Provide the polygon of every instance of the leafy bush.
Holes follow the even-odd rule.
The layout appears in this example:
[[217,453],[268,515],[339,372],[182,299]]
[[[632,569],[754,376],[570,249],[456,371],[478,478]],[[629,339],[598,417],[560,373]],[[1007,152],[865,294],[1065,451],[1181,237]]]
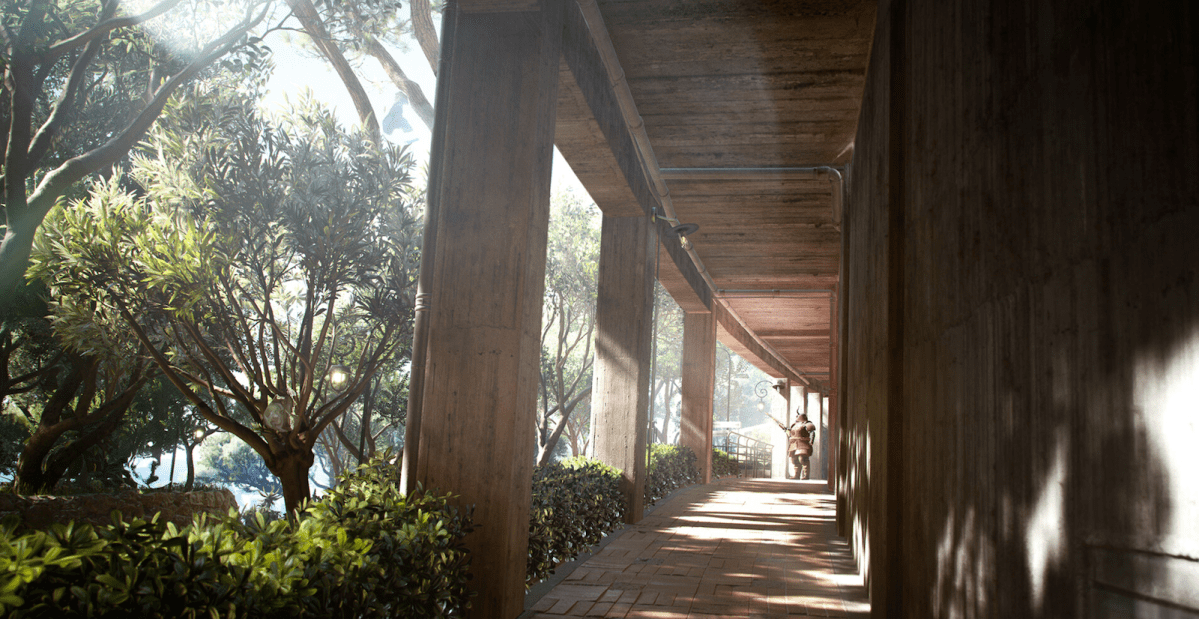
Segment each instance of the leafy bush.
[[600,541],[603,536],[624,522],[624,503],[619,489],[620,471],[593,459],[577,457],[565,461],[538,467],[534,470],[529,530],[529,545],[526,584],[530,585],[549,576],[558,563],[571,559]]
[[697,457],[690,448],[673,445],[654,444],[651,448],[647,471],[647,479],[644,493],[646,504],[651,504],[664,497],[674,490],[698,482],[700,474],[697,465]]
[[394,467],[376,462],[345,476],[323,501],[309,506],[298,521],[257,519],[247,526],[232,511],[224,518],[200,518],[182,531],[154,520],[125,523],[115,513],[113,526],[56,525],[48,532],[15,533],[11,524],[0,526],[0,614],[13,617],[163,617],[293,618],[316,617],[459,617],[469,604],[466,589],[468,557],[461,540],[472,528],[470,515],[447,504],[446,498],[419,492],[404,498],[394,485]]
[[728,454],[722,450],[713,448],[713,475],[716,477],[730,477],[739,475],[740,471],[738,462]]

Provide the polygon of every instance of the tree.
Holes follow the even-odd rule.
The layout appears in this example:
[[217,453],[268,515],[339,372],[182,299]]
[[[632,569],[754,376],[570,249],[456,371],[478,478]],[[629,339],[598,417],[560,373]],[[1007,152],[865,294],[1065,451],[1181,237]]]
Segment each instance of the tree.
[[[5,121],[0,136],[0,157],[3,161],[0,195],[4,213],[4,236],[0,246],[0,308],[8,303],[13,291],[21,285],[34,236],[43,219],[78,182],[117,163],[143,136],[175,92],[221,58],[238,49],[245,52],[241,64],[259,60],[258,39],[250,34],[264,19],[270,6],[260,0],[247,0],[238,22],[225,25],[218,34],[190,51],[173,51],[173,46],[155,45],[138,26],[152,20],[179,19],[181,13],[212,9],[206,0],[164,0],[138,15],[125,14],[119,0],[83,0],[75,2],[42,0],[16,0],[3,3],[0,32],[4,46],[0,114]],[[206,23],[224,23],[212,10]],[[129,117],[122,113],[131,102],[135,104]],[[130,100],[128,94],[137,91],[138,97]]]
[[744,404],[741,388],[756,381],[751,382],[748,373],[752,370],[757,371],[752,365],[719,342],[717,344],[715,373],[716,385],[714,392],[714,421],[724,421],[741,420],[741,409]]
[[199,457],[199,467],[207,473],[200,477],[201,481],[220,484],[226,486],[232,485],[265,493],[280,493],[282,489],[279,479],[270,471],[261,457],[245,443],[228,434],[222,434],[216,438],[206,442]]
[[130,329],[159,369],[208,422],[248,443],[280,482],[289,513],[308,497],[308,474],[317,437],[363,393],[380,367],[399,349],[409,333],[417,257],[409,243],[418,224],[407,201],[411,157],[399,150],[341,130],[330,112],[307,100],[277,125],[260,118],[251,100],[201,89],[180,101],[154,130],[128,175],[140,185],[134,195],[112,180],[95,182],[88,198],[48,218],[38,242],[32,271],[52,289],[57,326],[66,333]]
[[[329,32],[326,23],[311,0],[286,0],[303,29],[319,52],[332,66],[348,92],[359,116],[366,135],[378,145],[381,139],[378,119],[374,112],[368,96],[358,77]],[[325,3],[330,6],[337,3]]]
[[348,411],[332,423],[321,435],[318,441],[317,459],[331,481],[353,464],[361,465],[373,458],[382,449],[403,448],[403,429],[406,419],[408,374],[401,366],[410,356],[410,350],[404,349],[396,354],[386,368],[380,370],[362,395]]
[[655,282],[655,357],[650,396],[653,415],[650,420],[650,431],[649,442],[668,444],[677,442],[678,428],[671,432],[671,424],[674,409],[678,409],[681,417],[681,379],[683,330],[683,313],[670,295],[660,283]]
[[89,450],[107,446],[114,432],[123,422],[138,392],[151,375],[146,364],[137,360],[136,349],[140,344],[128,337],[112,339],[99,348],[74,348],[64,344],[53,333],[44,302],[36,300],[35,288],[21,288],[20,293],[25,297],[0,318],[0,397],[3,401],[6,434],[14,445],[9,458],[16,489],[23,493],[41,492],[52,488],[65,477],[87,472],[88,467],[80,465]]
[[[434,117],[433,106],[419,85],[408,76],[389,50],[389,46],[403,47],[408,42],[403,38],[409,33],[416,39],[436,76],[439,59],[439,43],[432,19],[433,5],[427,0],[418,0],[409,3],[410,21],[402,20],[401,0],[344,0],[340,2],[322,2],[313,4],[308,0],[288,0],[318,53],[334,67],[354,102],[364,123],[372,112],[366,94],[346,58],[369,56],[377,61],[393,84],[406,98],[424,124],[431,129]],[[373,134],[379,134],[376,126]]]
[[592,345],[595,324],[596,286],[600,236],[598,211],[593,204],[585,203],[572,194],[561,194],[554,199],[550,221],[543,316],[540,393],[540,409],[538,413],[538,465],[549,463],[559,439],[568,426],[573,413],[590,395],[593,360]]

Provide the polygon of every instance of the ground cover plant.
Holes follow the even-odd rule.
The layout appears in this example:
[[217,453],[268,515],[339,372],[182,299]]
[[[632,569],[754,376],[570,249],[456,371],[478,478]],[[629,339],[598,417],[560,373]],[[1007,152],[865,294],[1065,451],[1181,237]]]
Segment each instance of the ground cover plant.
[[655,444],[651,447],[646,477],[647,479],[644,493],[646,504],[651,505],[675,490],[698,482],[700,476],[697,464],[697,457],[690,448],[673,445]]
[[619,487],[620,471],[595,460],[583,457],[576,457],[563,461],[537,467],[534,472],[530,518],[527,581],[528,586],[548,577],[559,563],[572,559],[600,541],[604,535],[623,524],[624,506]]
[[235,512],[221,518],[200,518],[182,530],[155,520],[123,522],[119,517],[108,527],[57,525],[46,531],[16,531],[11,522],[0,527],[0,614],[10,617],[148,617],[296,618],[309,617],[454,617],[463,615],[469,601],[466,586],[470,561],[461,539],[472,530],[471,513],[457,510],[442,496],[420,492],[404,498],[394,483],[395,467],[379,459],[348,474],[320,502],[309,505],[298,519],[240,521]]
[[738,476],[740,472],[739,465],[737,461],[727,453],[722,450],[713,448],[713,475],[718,478],[721,477],[729,477]]

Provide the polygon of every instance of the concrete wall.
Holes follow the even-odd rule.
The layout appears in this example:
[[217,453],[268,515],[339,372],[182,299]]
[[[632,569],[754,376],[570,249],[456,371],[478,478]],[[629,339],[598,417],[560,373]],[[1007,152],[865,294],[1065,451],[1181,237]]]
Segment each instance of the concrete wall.
[[1191,616],[1199,607],[1199,387],[1199,107],[1194,3],[925,0],[881,3],[845,214],[845,317],[839,519],[867,572],[875,617],[1044,617]]

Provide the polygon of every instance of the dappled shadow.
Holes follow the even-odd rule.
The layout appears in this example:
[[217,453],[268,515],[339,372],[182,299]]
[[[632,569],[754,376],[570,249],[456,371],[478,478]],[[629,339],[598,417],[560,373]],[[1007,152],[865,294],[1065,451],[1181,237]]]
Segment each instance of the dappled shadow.
[[814,493],[790,493],[794,485],[763,480],[737,480],[688,489],[659,506],[656,515],[632,526],[576,570],[536,604],[526,617],[580,615],[677,618],[704,616],[757,617],[815,616],[865,617],[869,609],[860,577],[856,573],[847,544],[835,536],[831,496]]

